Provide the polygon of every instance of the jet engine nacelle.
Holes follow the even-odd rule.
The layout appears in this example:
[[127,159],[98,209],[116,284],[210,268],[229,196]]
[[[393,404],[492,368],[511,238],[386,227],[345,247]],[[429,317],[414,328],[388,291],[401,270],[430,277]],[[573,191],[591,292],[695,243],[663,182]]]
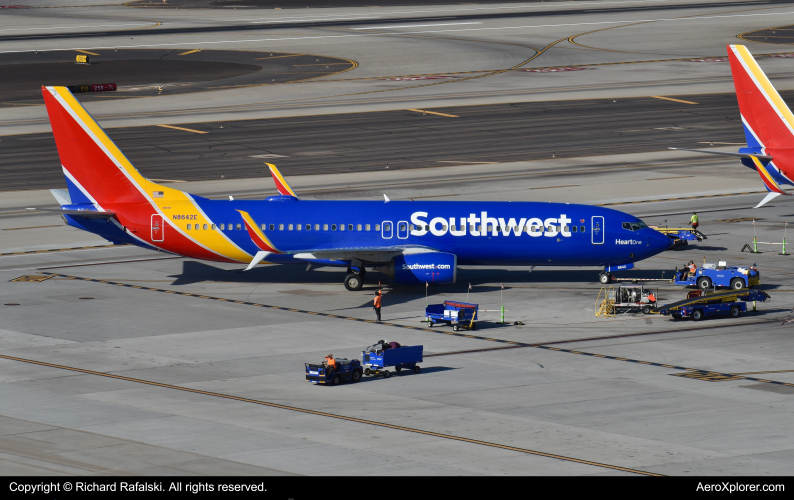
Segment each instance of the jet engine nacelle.
[[403,255],[396,257],[388,264],[378,269],[392,279],[398,283],[413,284],[426,282],[443,284],[456,282],[456,272],[457,258],[455,254],[436,252]]

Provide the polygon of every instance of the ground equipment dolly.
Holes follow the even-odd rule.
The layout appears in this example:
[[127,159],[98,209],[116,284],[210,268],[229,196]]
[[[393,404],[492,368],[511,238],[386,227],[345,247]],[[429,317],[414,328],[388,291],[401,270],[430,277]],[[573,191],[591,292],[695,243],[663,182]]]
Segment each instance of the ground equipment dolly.
[[405,346],[387,349],[375,352],[362,352],[362,356],[364,361],[364,374],[373,376],[378,375],[382,375],[386,378],[391,377],[391,372],[387,369],[392,366],[395,371],[399,372],[404,368],[411,369],[416,373],[420,373],[420,367],[416,364],[423,361],[423,345],[416,346]]
[[448,326],[457,323],[452,327],[456,331],[463,329],[476,330],[476,324],[474,321],[477,317],[478,309],[478,305],[469,303],[450,301],[446,301],[442,304],[435,304],[426,306],[426,319],[429,326],[433,326],[437,323],[444,323]]

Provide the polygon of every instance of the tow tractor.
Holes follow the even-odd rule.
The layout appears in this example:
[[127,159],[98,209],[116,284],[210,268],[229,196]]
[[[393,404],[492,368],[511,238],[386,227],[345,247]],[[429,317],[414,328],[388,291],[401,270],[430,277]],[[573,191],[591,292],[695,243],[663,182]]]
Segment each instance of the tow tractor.
[[316,384],[338,385],[343,381],[349,380],[354,383],[360,381],[362,377],[363,371],[360,360],[355,359],[351,360],[343,358],[336,358],[337,366],[337,370],[331,370],[324,363],[319,365],[306,363],[306,381]]
[[771,298],[766,292],[758,290],[741,289],[743,290],[728,290],[711,293],[705,293],[701,290],[690,291],[684,300],[670,304],[663,305],[652,310],[651,313],[665,315],[669,315],[675,320],[688,317],[697,321],[709,316],[720,315],[729,315],[736,318],[747,311],[747,302],[752,301],[755,308],[755,302],[759,301],[763,302]]
[[690,286],[696,286],[703,291],[717,287],[729,287],[735,290],[739,290],[752,287],[760,283],[760,273],[757,269],[757,263],[747,267],[737,266],[727,266],[725,261],[720,261],[716,264],[712,263],[704,263],[702,267],[698,268],[694,274],[688,273],[686,269],[680,270],[675,270],[673,283],[677,285]]

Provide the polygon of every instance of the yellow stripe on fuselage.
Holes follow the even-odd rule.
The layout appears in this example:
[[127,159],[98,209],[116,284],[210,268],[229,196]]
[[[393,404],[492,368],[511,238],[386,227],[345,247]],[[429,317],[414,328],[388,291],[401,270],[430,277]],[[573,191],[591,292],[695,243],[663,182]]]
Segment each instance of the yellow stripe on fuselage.
[[[189,233],[186,229],[187,224],[211,224],[215,223],[202,215],[202,212],[188,195],[182,191],[157,184],[147,179],[135,168],[96,122],[71,93],[64,87],[53,87],[61,97],[87,126],[132,180],[142,189],[147,200],[154,203],[172,226],[179,228],[180,232],[198,244],[224,257],[241,262],[250,262],[252,256],[230,241],[216,226],[216,230],[191,230]],[[153,191],[163,192],[162,197],[154,198]]]
[[790,128],[794,129],[794,115],[787,106],[746,47],[742,45],[735,45],[738,54],[746,65],[771,101],[774,106],[788,124]]

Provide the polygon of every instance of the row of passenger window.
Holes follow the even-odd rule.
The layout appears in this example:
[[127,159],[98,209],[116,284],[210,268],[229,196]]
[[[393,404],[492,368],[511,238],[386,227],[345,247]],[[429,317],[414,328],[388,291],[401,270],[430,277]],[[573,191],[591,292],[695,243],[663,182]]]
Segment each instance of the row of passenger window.
[[[330,224],[322,224],[322,230],[341,231],[370,231],[372,227],[370,224],[346,224]],[[278,224],[278,230],[282,231],[286,229],[289,231],[295,230],[299,231],[304,230],[308,231],[312,230],[312,224],[303,224]],[[187,230],[216,230],[216,224],[187,224]],[[243,224],[229,224],[227,225],[222,223],[217,226],[220,230],[243,230]],[[262,224],[260,228],[264,231],[268,230],[272,231],[276,230],[276,224]],[[316,232],[321,230],[321,224],[314,224],[313,228]],[[374,227],[376,231],[380,231],[381,225],[377,223]],[[413,229],[413,224],[410,229]]]
[[[330,231],[355,231],[371,231],[371,224],[351,224],[330,224],[322,224],[322,231],[328,231],[330,226]],[[286,230],[290,231],[295,230],[300,231],[304,229],[308,231],[312,230],[312,224],[287,224],[278,224],[278,231]],[[216,224],[187,224],[187,230],[216,230]],[[585,225],[580,226],[563,226],[562,232],[585,233]],[[242,230],[243,224],[228,224],[228,229],[226,224],[219,224],[219,230]],[[506,230],[520,233],[524,231],[524,226],[509,226]],[[260,229],[272,231],[276,230],[276,224],[262,224]],[[470,232],[482,232],[482,225],[470,225]],[[549,232],[556,232],[560,230],[560,226],[549,226],[544,229]],[[430,225],[418,226],[418,230],[430,231]],[[486,226],[486,232],[492,232],[495,228],[491,225]],[[314,224],[314,231],[320,231],[321,224]],[[380,231],[381,227],[379,223],[374,226],[375,231]],[[411,224],[408,229],[413,232],[417,227]],[[458,230],[456,225],[452,225],[450,230],[455,231]],[[390,225],[386,224],[384,230],[391,231]],[[503,229],[498,225],[495,230],[500,233]],[[448,226],[443,225],[441,230],[446,231]],[[405,230],[404,226],[401,226],[400,230]],[[625,226],[629,223],[624,223],[624,228],[629,229]],[[542,226],[532,226],[539,229]]]

